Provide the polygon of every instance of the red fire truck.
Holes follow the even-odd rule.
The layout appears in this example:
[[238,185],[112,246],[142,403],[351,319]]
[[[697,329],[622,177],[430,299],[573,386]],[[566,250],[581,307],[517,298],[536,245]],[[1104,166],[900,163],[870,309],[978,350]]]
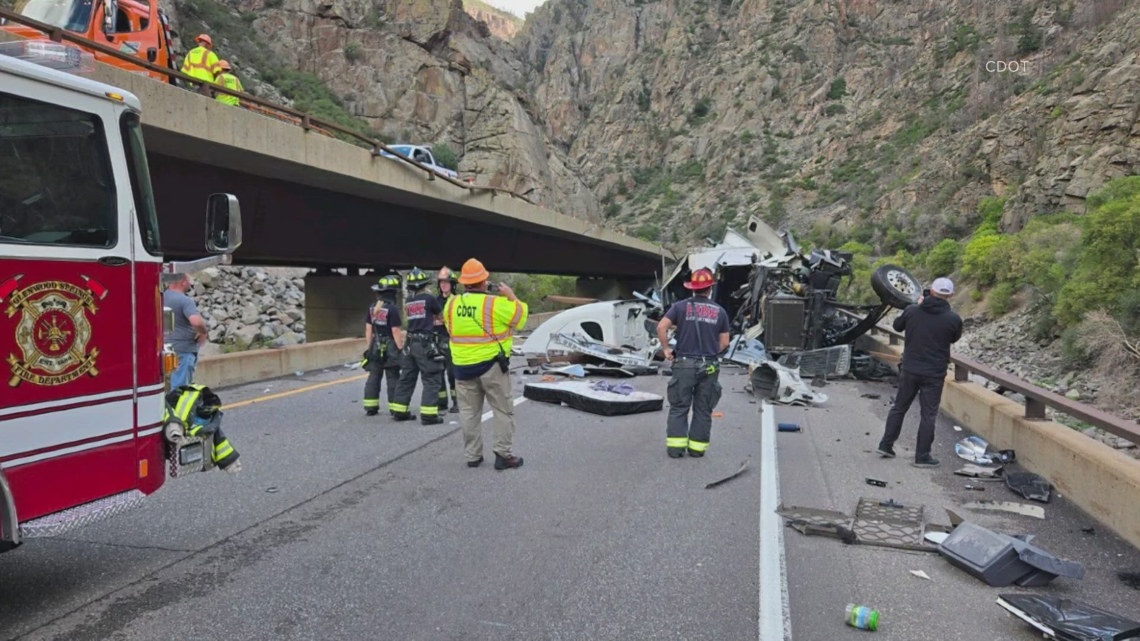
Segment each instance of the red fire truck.
[[12,549],[26,538],[56,535],[136,505],[163,485],[166,477],[209,466],[203,445],[164,430],[164,395],[174,356],[163,344],[164,324],[172,321],[162,304],[160,273],[193,271],[228,261],[241,242],[241,215],[235,196],[214,193],[207,202],[205,258],[187,263],[164,264],[136,96],[63,70],[94,67],[89,52],[46,40],[0,44],[0,551]]

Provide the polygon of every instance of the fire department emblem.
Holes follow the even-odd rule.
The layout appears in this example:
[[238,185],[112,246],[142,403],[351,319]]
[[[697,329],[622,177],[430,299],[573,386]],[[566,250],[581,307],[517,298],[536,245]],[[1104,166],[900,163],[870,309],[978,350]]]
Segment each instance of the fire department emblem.
[[96,366],[99,349],[90,345],[93,330],[87,316],[98,311],[97,302],[103,299],[108,291],[97,282],[82,275],[86,288],[62,281],[41,281],[19,289],[20,274],[0,284],[0,303],[7,303],[6,314],[9,319],[20,315],[15,334],[16,344],[21,353],[22,359],[12,352],[6,359],[13,373],[8,385],[15,388],[22,382],[45,386],[63,385],[84,375],[97,376],[99,372]]

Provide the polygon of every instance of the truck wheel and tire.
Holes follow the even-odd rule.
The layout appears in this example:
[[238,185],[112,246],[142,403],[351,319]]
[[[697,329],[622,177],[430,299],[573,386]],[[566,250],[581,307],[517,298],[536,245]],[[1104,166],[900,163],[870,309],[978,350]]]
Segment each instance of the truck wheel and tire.
[[872,274],[871,283],[873,289],[883,303],[899,309],[904,309],[909,305],[917,303],[922,291],[922,287],[919,281],[906,270],[896,265],[888,264],[880,267]]

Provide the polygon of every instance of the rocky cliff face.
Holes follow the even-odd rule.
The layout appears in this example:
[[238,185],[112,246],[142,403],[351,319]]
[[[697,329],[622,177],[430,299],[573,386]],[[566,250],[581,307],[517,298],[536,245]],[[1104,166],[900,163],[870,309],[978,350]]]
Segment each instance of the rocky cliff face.
[[1086,193],[1112,177],[1134,172],[1140,161],[1138,110],[1140,4],[1111,0],[1090,3],[959,0],[892,2],[861,0],[654,0],[552,0],[532,14],[514,41],[529,66],[527,78],[549,135],[602,200],[607,220],[669,243],[717,233],[727,224],[741,224],[749,213],[761,213],[772,223],[822,230],[829,226],[877,242],[881,251],[923,246],[943,237],[962,237],[974,226],[978,201],[985,196],[1008,196],[1005,226],[1016,229],[1032,214],[1064,209],[1081,211]]
[[[296,84],[292,72],[314,74],[348,110],[389,141],[446,145],[457,152],[460,177],[524,194],[533,201],[575,216],[598,219],[600,208],[596,196],[582,181],[563,153],[548,141],[531,97],[525,91],[525,69],[510,44],[492,36],[488,26],[465,13],[460,0],[238,0],[223,6],[211,0],[178,0],[173,8],[184,17],[192,13],[203,28],[213,30],[217,50],[230,57],[246,52],[237,69],[252,78],[249,84],[267,98],[282,100],[274,85]],[[224,31],[216,28],[223,23],[234,25]]]
[[515,36],[523,24],[523,20],[508,12],[497,8],[479,0],[463,0],[463,6],[466,13],[476,20],[485,23],[492,36],[509,41]]

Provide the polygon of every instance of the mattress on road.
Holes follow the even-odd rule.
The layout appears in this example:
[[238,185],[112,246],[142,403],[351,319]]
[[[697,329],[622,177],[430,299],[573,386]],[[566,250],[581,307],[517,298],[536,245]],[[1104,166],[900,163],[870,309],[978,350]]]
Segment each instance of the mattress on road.
[[524,386],[524,397],[531,400],[550,403],[561,403],[578,410],[608,416],[624,415],[662,410],[664,397],[649,392],[635,391],[625,394],[596,389],[588,382],[569,381],[550,383],[529,383]]

